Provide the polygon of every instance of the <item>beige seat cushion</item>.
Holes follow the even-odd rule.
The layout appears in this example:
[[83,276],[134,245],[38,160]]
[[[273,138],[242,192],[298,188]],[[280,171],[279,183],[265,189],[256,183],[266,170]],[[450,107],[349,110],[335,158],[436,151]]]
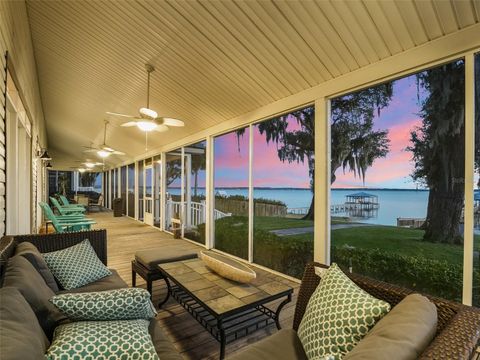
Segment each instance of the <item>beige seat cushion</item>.
[[93,292],[111,290],[119,289],[128,287],[128,286],[119,275],[117,271],[113,269],[108,269],[113,273],[110,275],[105,277],[98,280],[94,282],[78,288],[67,290],[61,290],[56,294],[72,293],[76,293]]
[[413,294],[406,297],[372,328],[368,334],[356,345],[357,346],[342,359],[347,360],[380,360],[389,359],[404,360],[417,359],[432,340],[436,332],[437,320],[437,313],[436,306],[425,297],[418,294]]
[[161,360],[183,360],[183,358],[176,349],[173,344],[166,336],[159,323],[156,319],[151,319],[149,327],[149,334],[150,334],[156,351],[158,355]]
[[34,360],[43,359],[46,351],[50,343],[46,337],[31,307],[18,290],[12,287],[5,287],[0,289],[0,356],[2,360]]
[[227,358],[229,360],[298,360],[307,360],[307,357],[304,351],[301,343],[295,331],[291,329],[282,329],[274,334],[258,342],[251,345]]
[[31,263],[21,255],[17,255],[10,258],[8,262],[4,278],[3,286],[17,288],[31,307],[47,337],[50,339],[56,326],[67,318],[48,300],[56,294],[54,293]]
[[17,245],[15,251],[15,255],[20,255],[26,258],[35,268],[44,279],[47,285],[55,292],[59,291],[59,288],[55,279],[53,275],[47,265],[43,257],[37,248],[32,243],[28,242],[22,242]]
[[172,246],[166,246],[153,249],[143,250],[135,252],[135,260],[151,270],[158,270],[156,266],[159,264],[164,263],[187,260],[190,259],[197,258],[197,254],[201,248],[195,248]]

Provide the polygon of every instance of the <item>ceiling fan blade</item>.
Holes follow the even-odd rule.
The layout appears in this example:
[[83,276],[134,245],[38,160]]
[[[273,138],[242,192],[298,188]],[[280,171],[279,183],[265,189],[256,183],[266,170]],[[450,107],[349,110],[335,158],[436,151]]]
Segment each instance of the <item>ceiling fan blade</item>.
[[163,124],[168,126],[177,127],[184,127],[185,125],[185,124],[182,120],[171,118],[166,117],[164,118],[163,119]]
[[153,130],[161,133],[168,131],[169,130],[168,126],[161,124],[162,125],[157,125],[155,129]]
[[129,122],[121,124],[122,127],[129,127],[136,126],[136,122],[134,121],[130,121],[132,122]]
[[106,114],[115,116],[124,117],[130,118],[134,118],[137,116],[124,114],[110,112],[106,112]]
[[116,151],[112,148],[106,145],[103,145],[102,147],[102,151],[103,150],[110,152],[112,152]]
[[120,151],[113,151],[112,153],[116,155],[125,155],[125,153]]
[[97,152],[98,150],[99,149],[90,148],[83,151],[83,152],[87,153],[92,152]]

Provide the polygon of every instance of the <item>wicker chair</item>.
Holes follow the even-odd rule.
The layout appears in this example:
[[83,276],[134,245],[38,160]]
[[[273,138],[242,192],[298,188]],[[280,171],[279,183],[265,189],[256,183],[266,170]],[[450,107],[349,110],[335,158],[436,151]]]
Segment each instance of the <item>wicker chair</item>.
[[[436,336],[422,354],[420,359],[450,360],[455,359],[471,359],[475,352],[480,340],[480,309],[426,295],[436,306],[438,317],[438,323]],[[397,304],[406,296],[415,292],[404,288],[355,274],[349,274],[350,278],[360,287],[372,295],[389,303],[393,306]],[[327,266],[317,263],[311,263],[306,266],[299,292],[294,317],[293,328],[297,331],[303,317],[306,307],[311,296],[320,282],[320,278],[315,272],[315,267],[327,268]]]

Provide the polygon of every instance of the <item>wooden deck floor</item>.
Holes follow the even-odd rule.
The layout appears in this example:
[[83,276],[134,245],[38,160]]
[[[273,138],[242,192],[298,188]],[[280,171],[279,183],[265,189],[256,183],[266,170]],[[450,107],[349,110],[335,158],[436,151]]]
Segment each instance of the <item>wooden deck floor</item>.
[[[142,249],[155,248],[167,245],[171,245],[183,240],[175,239],[170,235],[126,217],[114,218],[111,212],[101,212],[88,215],[97,221],[95,228],[107,228],[108,244],[108,266],[117,270],[122,278],[131,286],[131,264],[135,251]],[[218,359],[219,353],[219,343],[188,313],[172,298],[159,311],[157,318],[167,335],[185,359]],[[247,337],[227,345],[226,350],[226,356],[249,344],[257,341],[277,331],[273,325],[265,329],[260,330]],[[297,283],[278,277],[278,279],[295,288],[293,301],[285,306],[281,314],[281,326],[287,328],[292,326],[294,307],[298,287]],[[156,305],[165,295],[166,287],[162,281],[155,281],[153,287],[153,301]],[[146,287],[145,282],[137,276],[137,286]],[[272,308],[276,308],[276,304],[272,303]]]

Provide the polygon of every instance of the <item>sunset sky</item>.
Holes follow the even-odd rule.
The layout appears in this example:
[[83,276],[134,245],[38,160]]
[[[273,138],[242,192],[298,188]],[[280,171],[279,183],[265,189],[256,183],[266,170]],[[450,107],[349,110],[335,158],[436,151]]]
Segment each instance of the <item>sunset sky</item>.
[[[409,145],[410,131],[421,123],[418,113],[417,90],[415,76],[411,76],[394,82],[394,95],[388,107],[382,110],[380,116],[375,119],[375,129],[389,129],[390,151],[386,158],[378,159],[372,167],[368,169],[365,182],[365,187],[392,188],[415,188],[416,184],[411,179],[410,175],[413,169],[413,165],[411,161],[412,154],[404,149]],[[253,170],[254,186],[263,187],[286,187],[309,188],[308,164],[282,163],[278,158],[276,144],[267,144],[264,136],[254,126],[254,166]],[[249,137],[248,129],[238,144],[236,133],[226,134],[215,139],[215,187],[248,187],[248,147]],[[340,169],[336,172],[337,180],[331,187],[340,188],[363,187],[362,180],[354,177],[352,173],[345,173]]]
[[[390,140],[390,151],[386,157],[375,161],[372,167],[367,170],[365,182],[365,187],[384,188],[416,188],[416,183],[413,182],[410,175],[413,170],[412,153],[406,150],[406,147],[410,145],[410,133],[413,129],[421,124],[421,119],[418,114],[420,110],[417,99],[417,89],[415,75],[395,81],[393,87],[393,97],[388,107],[382,110],[380,116],[375,119],[375,128],[389,131],[388,136]],[[343,173],[343,169],[338,169],[336,173],[337,179],[331,187],[336,188],[363,187],[362,179],[353,177],[353,173]]]

